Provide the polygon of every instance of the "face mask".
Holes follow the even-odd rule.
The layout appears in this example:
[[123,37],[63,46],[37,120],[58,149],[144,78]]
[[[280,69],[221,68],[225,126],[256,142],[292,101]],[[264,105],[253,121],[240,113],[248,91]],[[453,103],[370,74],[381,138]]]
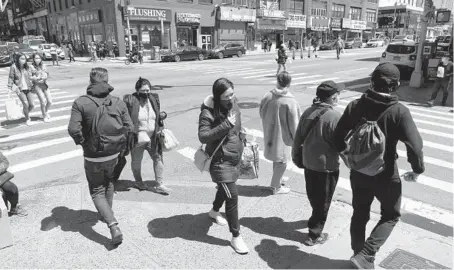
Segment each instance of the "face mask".
[[148,97],[148,93],[139,92],[139,97],[143,98],[147,98]]
[[228,110],[231,110],[233,107],[233,100],[221,100],[220,102],[221,106],[222,106]]
[[39,64],[41,61],[41,59],[36,59],[34,60],[36,64]]
[[22,66],[23,65],[26,63],[26,60],[19,60],[19,62]]

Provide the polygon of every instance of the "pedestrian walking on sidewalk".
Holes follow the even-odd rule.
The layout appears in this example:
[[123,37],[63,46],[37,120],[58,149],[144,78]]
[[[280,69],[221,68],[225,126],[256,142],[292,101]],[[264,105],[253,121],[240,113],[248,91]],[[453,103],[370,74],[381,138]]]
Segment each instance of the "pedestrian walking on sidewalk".
[[334,81],[326,81],[317,86],[316,95],[312,106],[307,109],[303,114],[298,125],[292,150],[292,159],[295,165],[300,168],[304,168],[304,173],[307,195],[312,208],[312,214],[308,221],[309,237],[303,242],[309,246],[326,243],[328,237],[328,233],[322,233],[326,222],[331,202],[339,177],[339,153],[333,147],[334,135],[334,131],[341,116],[341,114],[333,108],[338,105],[339,94],[341,90],[339,86]]
[[276,61],[277,61],[278,65],[278,67],[276,75],[277,77],[280,72],[282,66],[284,73],[286,70],[286,62],[288,57],[286,54],[285,48],[283,44],[282,43],[279,47],[279,48]]
[[434,106],[434,103],[440,89],[443,91],[442,106],[446,106],[447,99],[449,94],[448,89],[452,85],[453,71],[453,64],[451,60],[450,62],[448,57],[444,56],[439,64],[437,68],[437,76],[433,88],[432,92],[431,99],[427,102],[430,107]]
[[110,95],[114,88],[108,84],[108,72],[105,68],[96,67],[91,70],[90,75],[90,84],[87,89],[87,94],[76,99],[73,104],[68,130],[69,134],[77,145],[81,145],[83,149],[85,171],[91,196],[96,208],[102,219],[110,229],[113,244],[116,245],[122,243],[123,237],[112,209],[114,192],[114,168],[118,161],[118,157],[120,152],[124,151],[127,139],[131,136],[134,128],[125,103],[117,97]]
[[260,104],[259,111],[262,122],[265,146],[264,153],[265,158],[273,162],[273,173],[270,186],[274,194],[286,194],[290,192],[290,188],[282,185],[282,179],[285,173],[287,167],[287,163],[290,158],[291,147],[295,138],[296,130],[301,113],[300,107],[298,102],[290,91],[291,81],[291,75],[285,71],[277,75],[277,81],[276,88],[265,94]]
[[[213,203],[213,207],[208,214],[218,224],[223,225],[228,224],[232,236],[231,245],[236,252],[240,254],[247,254],[249,249],[240,235],[240,227],[238,215],[238,189],[236,183],[239,176],[239,166],[244,146],[245,135],[242,131],[241,122],[241,113],[236,101],[233,83],[225,78],[220,78],[214,82],[211,95],[205,98],[201,108],[199,119],[198,136],[201,143],[206,144],[205,151],[212,159],[209,171],[213,182],[217,183],[217,192]],[[225,201],[226,221],[222,216],[219,211]]]
[[33,84],[32,89],[37,95],[40,102],[41,110],[43,118],[43,121],[47,123],[50,122],[50,115],[48,112],[52,104],[52,100],[49,88],[47,84],[47,79],[49,74],[46,67],[41,58],[39,54],[35,53],[32,57],[33,61],[31,67],[32,77],[31,77]]
[[[143,182],[141,170],[144,152],[147,151],[153,161],[153,165],[156,185],[152,187],[154,192],[166,195],[170,194],[171,189],[165,186],[163,182],[163,176],[164,168],[162,147],[159,140],[159,136],[164,126],[163,121],[166,117],[166,113],[160,111],[160,103],[159,94],[151,92],[152,87],[149,80],[140,77],[135,85],[136,93],[124,95],[124,102],[125,102],[134,127],[134,140],[129,141],[128,145],[131,155],[131,167],[135,181],[136,187],[140,190],[147,190],[148,188]],[[118,180],[122,170],[126,163],[125,155],[120,154],[119,162],[115,169],[115,180]]]
[[[399,140],[406,145],[408,161],[411,165],[413,172],[407,173],[410,179],[416,181],[419,174],[423,173],[425,169],[423,159],[423,142],[408,108],[399,102],[397,97],[390,94],[395,92],[399,85],[400,72],[397,67],[389,63],[381,63],[373,72],[371,78],[371,88],[364,93],[359,99],[353,101],[348,105],[339,121],[334,133],[334,146],[338,152],[342,152],[349,159],[355,158],[355,164],[360,164],[365,162],[362,157],[371,159],[363,167],[371,170],[367,172],[363,169],[351,170],[350,179],[353,198],[352,200],[353,212],[350,229],[351,239],[351,247],[354,254],[350,261],[358,268],[365,269],[373,269],[375,255],[391,234],[401,215],[400,211],[402,194],[402,185],[396,161],[397,157],[396,147]],[[369,130],[376,130],[376,134],[365,134],[374,137],[363,141],[356,140],[346,143],[344,139],[349,133],[362,125],[366,121],[376,121],[381,133],[375,128],[373,122],[368,122]],[[370,218],[371,205],[375,197],[380,202],[381,212],[380,220],[366,240],[365,236],[366,226]],[[378,135],[381,139],[382,146],[368,152],[364,152],[368,145],[376,143]],[[380,159],[376,158],[376,153],[380,153]],[[368,166],[379,164],[376,168]],[[359,153],[356,158],[353,153]]]
[[13,92],[13,87],[15,87],[14,93],[17,95],[22,104],[24,116],[25,116],[26,125],[31,125],[30,112],[34,109],[33,92],[32,94],[33,87],[33,83],[31,79],[32,75],[32,71],[30,67],[27,62],[25,54],[20,53],[16,53],[15,63],[11,66],[9,74],[7,87],[9,92]]
[[9,163],[8,159],[7,159],[0,150],[0,196],[4,201],[5,204],[8,208],[8,201],[9,203],[9,215],[13,216],[17,215],[19,217],[23,217],[28,215],[27,211],[19,204],[19,194],[18,187],[11,181],[14,177],[13,173],[8,172]]

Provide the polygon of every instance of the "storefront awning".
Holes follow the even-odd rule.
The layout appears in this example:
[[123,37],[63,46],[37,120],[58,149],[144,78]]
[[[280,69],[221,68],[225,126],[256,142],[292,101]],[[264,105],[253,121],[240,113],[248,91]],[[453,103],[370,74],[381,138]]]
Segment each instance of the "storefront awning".
[[29,0],[32,5],[36,8],[44,8],[46,3],[46,0]]

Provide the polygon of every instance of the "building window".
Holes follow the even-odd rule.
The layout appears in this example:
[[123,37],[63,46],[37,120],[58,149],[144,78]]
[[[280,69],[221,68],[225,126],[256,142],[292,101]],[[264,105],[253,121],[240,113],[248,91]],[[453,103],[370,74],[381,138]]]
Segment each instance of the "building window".
[[334,4],[333,2],[332,7],[332,17],[337,18],[344,18],[345,14],[345,5]]
[[304,0],[289,0],[288,5],[288,12],[294,14],[299,14],[303,15],[304,13]]
[[319,1],[312,1],[312,6],[311,15],[318,16],[327,16],[327,2]]
[[198,3],[201,4],[213,4],[213,0],[198,0]]
[[350,9],[350,13],[349,15],[350,19],[355,20],[361,20],[361,8],[351,7]]
[[72,0],[72,6],[75,6],[75,0]]
[[374,10],[367,10],[366,13],[366,20],[369,22],[376,22],[376,11]]
[[[248,0],[222,0],[222,4],[230,5],[243,6],[248,6]],[[208,1],[206,0],[199,0],[199,2],[202,1]],[[210,0],[209,3],[212,3],[212,0]]]
[[56,5],[56,0],[53,0],[54,13],[55,12],[57,12]]

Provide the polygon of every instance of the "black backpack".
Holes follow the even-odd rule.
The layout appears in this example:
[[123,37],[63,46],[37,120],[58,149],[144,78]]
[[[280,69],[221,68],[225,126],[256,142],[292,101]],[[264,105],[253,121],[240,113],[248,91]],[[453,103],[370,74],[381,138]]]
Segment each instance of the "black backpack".
[[124,127],[122,119],[117,108],[121,101],[117,98],[107,97],[101,103],[88,95],[84,95],[96,104],[97,108],[94,117],[93,117],[87,146],[91,152],[104,156],[113,155],[122,151],[126,147],[127,137],[127,129]]

